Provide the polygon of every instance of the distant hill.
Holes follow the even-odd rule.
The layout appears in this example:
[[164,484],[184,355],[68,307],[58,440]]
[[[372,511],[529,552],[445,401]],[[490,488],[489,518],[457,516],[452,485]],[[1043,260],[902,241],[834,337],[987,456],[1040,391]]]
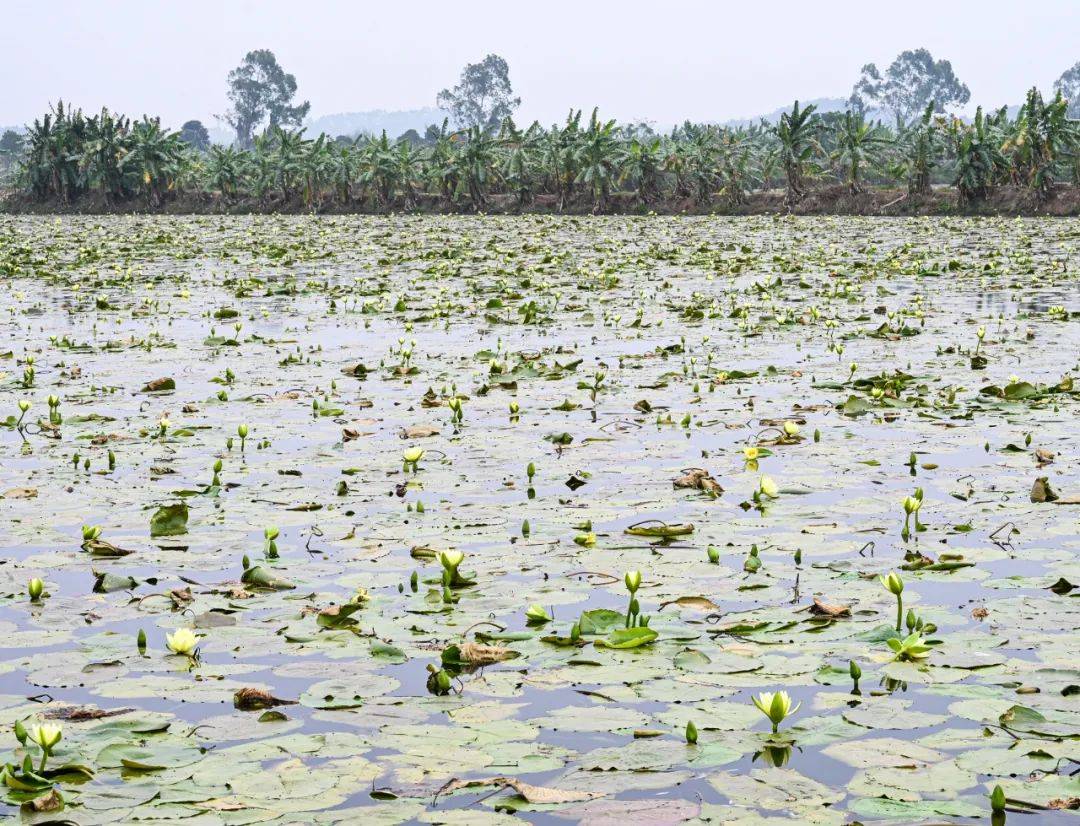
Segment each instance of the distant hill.
[[324,133],[332,136],[345,135],[354,137],[360,134],[379,135],[384,129],[389,137],[395,138],[412,128],[422,134],[428,125],[435,123],[440,124],[447,114],[434,106],[416,109],[391,111],[385,110],[375,110],[324,115],[310,120],[305,124],[309,136]]
[[[800,106],[804,107],[811,104],[816,105],[818,113],[823,114],[835,112],[842,112],[848,109],[848,99],[837,97],[823,97],[813,99],[799,100]],[[782,113],[791,111],[793,100],[792,103],[768,113],[752,119],[738,119],[726,121],[720,125],[732,127],[747,126],[758,123],[762,118],[770,123],[777,123]],[[891,117],[887,112],[871,110],[867,114],[867,120],[883,119],[891,122]]]

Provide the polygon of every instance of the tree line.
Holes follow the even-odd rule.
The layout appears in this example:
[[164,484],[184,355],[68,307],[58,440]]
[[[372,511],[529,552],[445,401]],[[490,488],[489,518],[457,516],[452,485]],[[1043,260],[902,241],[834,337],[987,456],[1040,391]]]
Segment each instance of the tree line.
[[212,145],[201,123],[191,120],[178,131],[168,130],[155,118],[132,119],[106,109],[93,115],[60,103],[31,125],[7,156],[14,159],[14,183],[33,198],[71,203],[97,192],[109,204],[141,199],[151,209],[184,194],[219,198],[228,203],[249,199],[265,210],[282,204],[386,210],[437,206],[449,210],[485,210],[494,196],[525,210],[542,196],[556,208],[610,209],[616,196],[647,206],[690,200],[699,208],[738,208],[756,191],[783,188],[787,204],[794,207],[814,185],[843,184],[854,196],[873,186],[906,186],[910,195],[929,195],[934,185],[955,187],[962,205],[976,206],[1002,185],[1026,188],[1039,202],[1050,198],[1055,182],[1080,183],[1080,127],[1065,93],[1080,92],[1080,64],[1064,74],[1052,99],[1033,87],[1014,116],[1004,107],[963,120],[945,111],[971,97],[947,61],[936,61],[923,49],[903,53],[883,72],[868,63],[844,111],[823,113],[797,102],[776,121],[734,127],[687,122],[661,135],[646,124],[625,124],[572,110],[563,123],[519,127],[512,116],[521,100],[513,95],[506,62],[495,54],[466,67],[457,86],[439,93],[438,103],[450,116],[421,135],[412,130],[403,136],[309,137],[300,125],[310,106],[294,100],[298,84],[267,50],[252,51],[229,77],[231,110],[224,118],[238,134],[232,146]]

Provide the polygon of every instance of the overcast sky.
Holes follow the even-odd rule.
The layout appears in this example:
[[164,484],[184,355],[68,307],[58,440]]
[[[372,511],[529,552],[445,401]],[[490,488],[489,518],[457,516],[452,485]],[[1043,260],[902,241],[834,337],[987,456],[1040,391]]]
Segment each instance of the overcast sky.
[[269,48],[298,80],[300,97],[310,100],[312,117],[339,112],[431,106],[439,89],[454,84],[462,66],[494,51],[508,60],[514,87],[523,100],[519,121],[562,119],[568,108],[600,106],[603,114],[625,119],[646,118],[662,126],[687,119],[716,121],[762,114],[795,99],[847,95],[863,64],[874,61],[883,69],[900,50],[925,46],[938,58],[948,58],[976,101],[988,105],[1021,102],[1025,89],[1034,83],[1044,90],[1080,57],[1080,0],[907,0],[903,3],[770,0],[766,2],[599,0],[370,2],[366,0],[180,0],[4,0],[0,13],[0,125],[25,123],[60,96],[91,111],[105,105],[131,115],[160,114],[169,126],[197,117],[209,124],[226,109],[226,75],[250,49]]

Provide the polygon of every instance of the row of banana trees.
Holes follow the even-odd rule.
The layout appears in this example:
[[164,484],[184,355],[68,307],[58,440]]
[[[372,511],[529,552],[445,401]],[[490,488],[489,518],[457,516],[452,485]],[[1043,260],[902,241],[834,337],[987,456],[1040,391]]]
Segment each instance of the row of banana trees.
[[788,204],[795,205],[815,184],[841,182],[855,195],[869,186],[905,184],[911,194],[928,194],[935,183],[955,185],[963,204],[978,204],[1000,185],[1022,186],[1044,201],[1058,180],[1080,181],[1080,122],[1066,118],[1067,102],[1059,95],[1048,102],[1033,88],[1014,119],[1003,109],[988,113],[979,110],[971,122],[935,113],[932,102],[913,123],[888,126],[851,112],[819,114],[813,105],[795,106],[775,123],[733,128],[687,122],[666,135],[601,119],[595,110],[587,121],[574,111],[561,126],[520,128],[507,118],[499,130],[431,128],[422,141],[363,137],[354,140],[306,137],[303,130],[269,129],[248,149],[213,145],[206,153],[194,150],[155,119],[132,120],[105,110],[91,117],[60,104],[28,130],[16,180],[37,198],[70,201],[97,191],[110,203],[142,198],[153,208],[181,192],[215,195],[231,202],[248,197],[265,206],[299,201],[314,210],[332,202],[382,209],[413,208],[435,201],[447,209],[485,210],[492,196],[504,196],[524,210],[539,196],[547,196],[560,211],[579,204],[606,211],[617,192],[646,205],[691,198],[700,208],[718,202],[734,209],[756,190],[783,187]]

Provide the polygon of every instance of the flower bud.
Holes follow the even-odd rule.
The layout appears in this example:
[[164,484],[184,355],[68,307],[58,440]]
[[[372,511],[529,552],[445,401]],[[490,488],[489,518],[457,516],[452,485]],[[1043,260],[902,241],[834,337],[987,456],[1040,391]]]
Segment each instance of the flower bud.
[[1005,810],[1006,800],[1006,796],[1004,790],[1000,785],[996,785],[990,795],[990,800],[992,811],[997,812],[1002,812]]
[[38,602],[41,598],[44,588],[44,582],[39,578],[36,577],[31,579],[28,584],[28,592],[31,602]]

